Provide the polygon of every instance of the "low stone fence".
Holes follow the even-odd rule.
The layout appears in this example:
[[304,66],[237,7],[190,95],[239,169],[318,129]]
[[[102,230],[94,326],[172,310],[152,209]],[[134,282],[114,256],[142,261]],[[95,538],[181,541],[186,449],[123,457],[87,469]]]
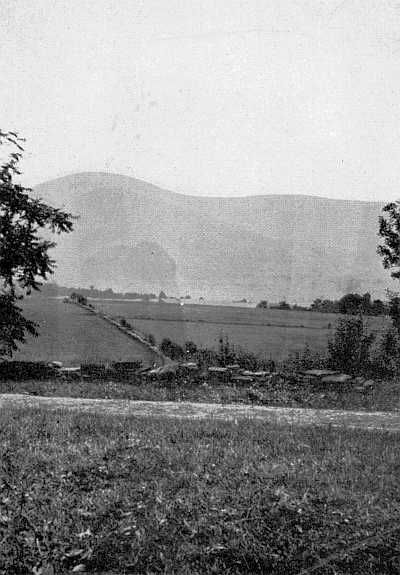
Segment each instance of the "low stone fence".
[[143,337],[143,335],[134,330],[132,327],[123,326],[119,321],[108,315],[98,310],[91,304],[85,304],[72,300],[68,300],[68,301],[89,312],[92,313],[115,327],[120,331],[132,339],[139,342],[155,355],[161,365],[165,365],[171,363],[171,359],[164,355],[158,347],[152,344]]

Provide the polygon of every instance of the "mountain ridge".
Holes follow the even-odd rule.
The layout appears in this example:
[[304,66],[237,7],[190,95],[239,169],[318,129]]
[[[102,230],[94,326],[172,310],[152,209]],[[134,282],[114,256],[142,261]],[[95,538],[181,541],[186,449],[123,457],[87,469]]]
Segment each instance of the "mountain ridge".
[[341,200],[319,196],[287,194],[255,195],[228,197],[193,196],[170,191],[135,178],[103,172],[82,172],[48,181],[35,187],[35,192],[54,205],[65,208],[80,216],[71,235],[60,237],[54,255],[58,263],[55,279],[64,284],[112,288],[118,291],[130,290],[145,291],[175,291],[175,295],[190,293],[193,297],[266,299],[273,301],[284,298],[296,303],[308,303],[317,297],[338,297],[349,291],[369,291],[376,297],[382,297],[386,288],[394,286],[389,273],[384,270],[376,253],[378,242],[378,218],[384,203],[355,200]]
[[176,196],[201,199],[214,200],[222,200],[226,199],[231,200],[237,200],[249,198],[279,198],[286,197],[295,198],[316,199],[334,202],[349,202],[357,204],[385,205],[390,201],[363,200],[359,200],[343,198],[333,198],[328,196],[307,194],[283,193],[268,193],[222,196],[208,195],[178,192],[144,180],[118,173],[102,171],[81,171],[56,177],[37,184],[32,188],[35,190],[50,183],[54,184],[58,182],[60,183],[64,180],[69,180],[75,178],[98,176],[117,178],[141,183],[163,193],[168,193]]

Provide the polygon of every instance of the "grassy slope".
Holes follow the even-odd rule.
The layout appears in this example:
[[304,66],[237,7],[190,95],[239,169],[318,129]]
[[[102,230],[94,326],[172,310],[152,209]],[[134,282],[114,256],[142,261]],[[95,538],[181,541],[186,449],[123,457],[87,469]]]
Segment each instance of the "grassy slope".
[[0,423],[0,541],[0,573],[27,573],[41,566],[47,569],[46,573],[63,573],[81,563],[92,573],[166,573],[173,574],[222,573],[226,574],[293,573],[316,565],[321,559],[329,557],[329,566],[323,565],[315,573],[360,574],[397,573],[400,567],[397,533],[387,534],[385,530],[398,528],[400,512],[399,458],[400,446],[396,435],[331,430],[278,428],[255,422],[231,423],[142,420],[76,415],[30,410],[20,412],[12,409],[2,412]]
[[39,338],[28,337],[27,342],[13,358],[16,360],[45,361],[60,360],[66,365],[78,365],[85,362],[91,362],[104,363],[108,361],[134,361],[140,359],[145,363],[152,364],[154,360],[153,354],[135,341],[127,337],[114,328],[90,313],[70,304],[66,304],[61,300],[48,299],[39,297],[25,300],[24,307],[27,317],[39,323]]

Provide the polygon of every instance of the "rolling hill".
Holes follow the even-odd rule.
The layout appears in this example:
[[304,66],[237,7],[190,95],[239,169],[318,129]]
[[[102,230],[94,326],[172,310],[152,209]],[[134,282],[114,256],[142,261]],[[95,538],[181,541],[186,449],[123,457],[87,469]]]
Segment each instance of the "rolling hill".
[[383,203],[335,200],[312,196],[274,195],[221,198],[183,195],[161,189],[148,183],[125,176],[96,172],[75,174],[44,183],[34,188],[37,194],[58,206],[64,206],[79,216],[73,234],[59,238],[54,254],[58,268],[54,279],[63,285],[110,287],[119,291],[163,291],[179,295],[190,293],[193,297],[220,298],[224,299],[242,297],[275,301],[285,298],[292,302],[310,302],[316,297],[337,297],[349,291],[371,292],[374,297],[382,297],[386,288],[396,286],[376,255],[378,219]]

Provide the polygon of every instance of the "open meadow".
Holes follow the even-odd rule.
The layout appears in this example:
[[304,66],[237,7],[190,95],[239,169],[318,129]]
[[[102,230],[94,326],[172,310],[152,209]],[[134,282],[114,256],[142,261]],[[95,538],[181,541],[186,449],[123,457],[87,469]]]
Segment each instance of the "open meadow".
[[400,506],[399,462],[400,446],[397,434],[312,427],[300,428],[246,420],[234,422],[186,421],[70,413],[60,410],[3,408],[0,423],[0,573],[10,575],[23,573],[62,574],[70,571],[117,575],[125,573],[187,575],[218,573],[231,574],[324,574],[381,575],[398,573],[400,568],[399,528]]
[[21,361],[61,361],[65,365],[78,365],[82,363],[100,363],[141,360],[145,364],[151,365],[154,361],[154,354],[132,339],[121,333],[114,327],[87,311],[75,305],[64,303],[62,299],[46,298],[35,296],[24,300],[23,307],[26,317],[38,323],[39,338],[28,336],[26,344],[20,347],[19,351],[13,355],[13,359]]
[[[271,309],[264,310],[253,308],[188,304],[183,305],[151,303],[115,300],[92,300],[95,307],[113,316],[123,317],[142,333],[152,333],[159,344],[166,337],[181,345],[187,341],[192,341],[199,346],[209,348],[216,348],[221,337],[228,338],[230,344],[255,354],[265,359],[282,360],[295,353],[303,351],[307,344],[312,351],[324,352],[329,338],[333,333],[339,314],[328,314],[305,311],[294,311]],[[382,328],[388,321],[382,317],[371,317],[367,319],[371,330],[376,331]]]

